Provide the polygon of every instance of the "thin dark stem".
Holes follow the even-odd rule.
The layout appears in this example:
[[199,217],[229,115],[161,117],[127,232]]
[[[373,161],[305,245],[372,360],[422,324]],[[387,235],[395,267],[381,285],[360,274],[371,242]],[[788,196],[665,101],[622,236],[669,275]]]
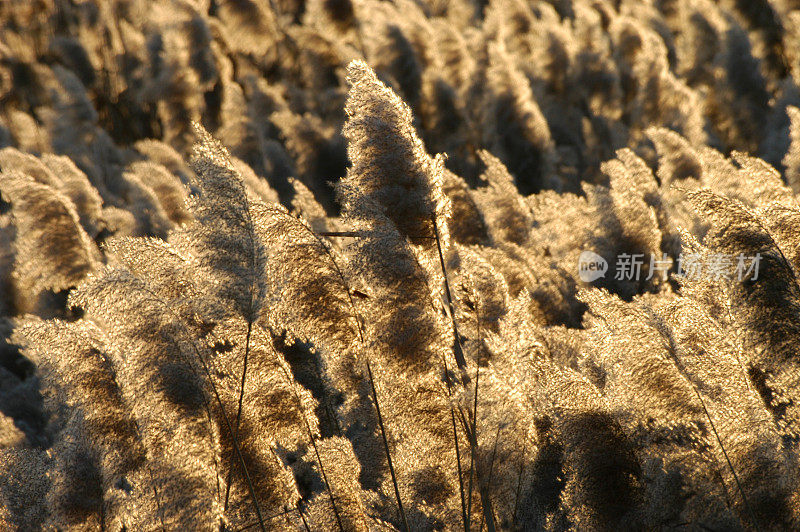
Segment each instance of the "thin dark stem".
[[740,493],[746,509],[752,521],[752,525],[757,528],[757,520],[746,496],[738,476],[729,457],[703,399],[697,388],[693,384],[693,388],[699,400],[720,448],[721,449],[728,466],[733,476],[738,489]]
[[455,317],[455,311],[447,273],[437,224],[435,214],[432,218],[432,222],[441,269],[444,277],[445,292],[451,320],[454,337],[454,355],[458,366],[460,370],[465,371],[467,366],[462,347]]
[[[480,364],[483,359],[483,339],[481,327],[481,319],[478,299],[476,296],[475,305],[475,314],[477,334],[478,339],[481,343],[479,344],[480,348],[476,370],[472,418],[472,430],[474,438],[477,444],[478,431],[477,433],[477,416]],[[473,488],[472,482],[475,465],[475,455],[476,449],[472,446],[470,460],[470,470],[468,498],[468,516],[471,521],[472,490]]]
[[[477,442],[470,427],[469,421],[460,406],[458,412],[459,420],[470,444],[470,468],[469,491],[472,492],[472,477],[473,471],[478,475],[474,468],[475,460],[475,454],[477,447]],[[447,386],[447,392],[448,396],[452,397],[452,382],[450,379],[450,373],[447,367],[447,361],[442,354],[442,363],[444,366],[444,379]],[[468,508],[466,517],[464,523],[465,529],[469,532],[469,526],[471,508]],[[458,468],[459,466],[459,476],[461,473],[461,463],[459,459]],[[450,409],[451,414],[456,410],[452,405]],[[483,501],[483,492],[480,497]],[[488,504],[491,505],[491,499]],[[485,505],[483,510],[486,511]],[[456,456],[458,459],[458,452]]]
[[[670,356],[670,360],[677,370],[679,374],[690,386],[696,395],[707,419],[734,479],[736,485],[754,527],[757,527],[757,521],[742,486],[738,476],[721,439],[718,433],[714,422],[697,385],[686,372],[679,360],[678,355],[678,348],[670,330],[665,326],[657,316],[650,312],[649,315],[654,322],[655,328],[667,342],[668,346],[667,350]],[[723,488],[725,488],[724,482],[722,482]]]
[[373,375],[370,363],[367,359],[365,363],[368,373],[372,396],[376,411],[379,425],[381,430],[381,434],[389,468],[398,505],[404,532],[411,532],[407,522],[402,502],[390,452],[382,415],[378,401]]
[[[315,234],[326,237],[343,237],[356,238],[362,236],[361,232],[353,231],[323,231]],[[422,239],[423,240],[432,240],[436,237],[426,236],[413,236],[412,238],[416,240]]]
[[[300,397],[293,383],[289,383],[298,404],[298,408],[302,415],[306,430],[307,430],[316,458],[320,468],[320,472],[329,495],[336,521],[341,532],[345,532],[331,487],[321,459],[315,437],[312,430],[305,411]],[[298,509],[305,525],[305,519],[302,511]]]
[[[192,348],[195,353],[218,406],[226,428],[231,436],[232,443],[236,454],[242,468],[253,503],[261,530],[266,532],[261,510],[256,495],[255,488],[246,465],[238,440],[236,433],[224,408],[223,403],[214,382],[206,361],[196,344],[190,337],[189,342]],[[150,290],[145,287],[141,287],[141,290],[149,294],[153,301],[162,306],[177,319],[178,323],[182,323],[182,318],[165,302],[158,296]],[[191,371],[196,374],[195,370],[191,364],[187,364]]]
[[[487,526],[490,532],[495,532],[494,525],[492,503],[488,493],[488,486],[481,481],[481,476],[478,468],[476,466],[475,470],[479,491],[481,497],[482,509],[484,517],[489,516],[486,520]],[[477,441],[469,423],[468,418],[460,408],[458,411],[462,427],[467,435],[474,452],[477,447]]]
[[[365,353],[364,359],[371,391],[383,443],[387,458],[387,462],[397,501],[399,513],[406,532],[410,532],[400,494],[396,475],[393,464],[386,434],[386,430],[380,408],[374,378],[369,360]],[[317,233],[301,222],[287,215],[291,219],[305,229],[319,244],[329,258],[342,284],[343,289],[347,294],[357,325],[357,330],[363,353],[365,342],[362,319],[352,295],[345,277],[337,262],[325,243],[319,236],[327,233]],[[358,232],[347,236],[361,236]]]
[[[479,374],[479,365],[476,369],[476,376],[473,411],[472,420],[473,434],[477,442],[477,414],[478,396]],[[470,462],[470,475],[468,485],[469,485],[468,492],[468,515],[471,519],[472,488],[473,471],[475,466],[475,449],[473,448],[471,453]]]
[[[469,532],[469,522],[467,504],[466,504],[464,488],[463,476],[457,430],[454,408],[451,405],[450,412],[454,438],[457,463],[457,469],[459,484],[459,488],[462,510],[462,520],[465,532]],[[470,472],[470,479],[471,477],[471,470]]]
[[527,440],[523,446],[522,457],[518,479],[518,483],[515,495],[515,499],[514,508],[512,516],[512,527],[516,524],[518,507],[519,500],[521,492],[522,480],[523,475],[525,470],[525,462],[526,448]]
[[[311,440],[320,469],[320,471],[327,489],[331,502],[333,511],[338,525],[341,532],[344,532],[344,528],[335,501],[334,496],[323,465],[315,439],[312,434]],[[307,428],[311,434],[311,432],[306,419]]]
[[[307,532],[311,532],[311,530],[304,515],[302,511],[299,507],[299,501],[297,510],[300,516],[304,526]],[[339,525],[341,529],[341,522],[339,522]],[[337,522],[338,520],[338,513],[337,515]]]
[[220,409],[220,411],[227,429],[231,435],[235,451],[244,473],[249,490],[253,499],[253,502],[262,531],[266,532],[260,507],[255,494],[255,489],[239,445],[236,433],[226,413],[220,396],[216,388],[213,383],[211,374],[205,361],[195,346],[196,353],[200,359],[204,372],[209,380],[213,394]]
[[475,471],[475,450],[473,446],[470,446],[470,462],[469,473],[468,486],[467,519],[466,528],[468,532],[471,527],[471,510],[472,500],[473,482],[473,478]]
[[[466,382],[466,370],[467,366],[455,316],[455,310],[446,267],[435,213],[431,218],[440,265],[444,279],[445,292],[451,321],[454,339],[453,348],[454,356],[457,364],[462,373],[462,382]],[[464,527],[466,532],[469,532],[470,527],[472,476],[475,453],[475,443],[470,439],[471,445],[469,486],[468,490],[469,504],[465,504],[463,487],[462,470],[457,434],[455,428],[455,414],[451,405],[451,414],[453,421],[460,489]],[[448,388],[450,394],[450,383],[445,360],[445,372]],[[476,388],[476,403],[477,401],[477,386]]]
[[[460,447],[458,441],[458,437],[457,428],[455,420],[455,409],[452,403],[450,409],[454,438],[457,462],[457,467],[459,482],[459,486],[462,509],[462,521],[464,526],[465,532],[469,532],[469,510],[466,504],[463,480],[463,468],[460,455]],[[442,361],[446,386],[447,386],[448,398],[452,399],[452,384],[449,375],[449,371],[444,353],[442,355]],[[470,470],[470,482],[471,480],[472,470]]]
[[[146,467],[154,493],[154,500],[156,504],[156,510],[158,513],[162,531],[166,532],[166,528],[163,519],[163,513],[159,494],[157,489],[154,475],[152,469],[148,464]],[[137,435],[140,440],[143,438],[141,429],[137,420],[133,419],[133,424],[136,431]],[[209,426],[211,426],[210,410],[207,398],[204,397],[205,408],[209,415]],[[113,377],[116,383],[116,377]],[[118,382],[116,386],[119,386]]]
[[[255,293],[256,279],[252,278],[248,288],[249,292],[249,298],[246,316],[247,328],[243,366],[238,401],[238,405],[234,428],[228,427],[231,431],[232,440],[236,445],[236,450],[239,455],[248,483],[252,484],[238,445],[238,434],[244,398],[250,342],[253,324],[257,317],[258,312],[256,308]],[[250,203],[248,199],[246,187],[242,179],[237,175],[235,182],[239,185],[242,200],[243,214],[241,221],[245,227],[249,243],[249,258],[250,274],[255,276],[256,270],[257,243],[255,236],[255,232]],[[233,468],[233,457],[231,457],[227,479],[223,513],[227,511],[228,507]],[[219,403],[220,408],[227,424],[230,425],[222,403],[215,388],[209,372],[203,361],[203,367],[208,377]],[[252,493],[260,523],[263,529],[263,521],[258,503],[255,498],[255,492],[253,488]],[[227,167],[233,168],[232,162],[223,149],[222,152]],[[202,130],[201,125],[195,124],[196,129]],[[234,210],[234,214],[240,214]]]
[[[498,441],[499,441],[500,426],[498,426],[497,434],[496,435],[492,453],[490,460],[490,465],[488,477],[486,484],[486,489],[487,491],[486,496],[488,499],[488,489],[491,485],[493,471],[493,467],[496,455]],[[493,510],[489,506],[489,511],[484,511],[482,514],[482,519],[480,528],[481,532],[485,523],[488,531],[495,531],[494,516]],[[484,491],[481,492],[482,498],[482,504],[484,501]],[[487,520],[487,512],[489,518]]]
[[[316,441],[301,400],[293,384],[293,379],[291,375],[286,375],[293,392],[298,405],[298,409],[302,414],[304,423],[316,456],[325,485],[329,495],[336,520],[340,530],[344,532],[344,529],[331,487],[321,459]],[[245,366],[242,377],[242,386],[239,398],[239,412],[241,412],[242,404],[242,400],[244,393],[244,382],[246,371],[247,358],[245,355]],[[286,215],[290,220],[297,223],[308,230],[307,226],[301,223],[293,217]],[[286,214],[285,212],[278,209],[268,209],[275,214]],[[247,338],[249,346],[250,333],[251,331],[250,323],[248,323],[248,334]],[[327,249],[320,240],[316,236],[315,238],[327,253]],[[326,400],[324,405],[329,409],[328,401]],[[305,519],[301,511],[300,513],[305,524]],[[338,421],[334,420],[339,431]],[[313,231],[308,231],[314,236]],[[237,429],[238,427],[238,415],[237,417]]]
[[208,380],[224,421],[226,427],[231,436],[235,451],[243,471],[249,490],[251,494],[261,530],[266,532],[260,507],[255,494],[255,489],[239,445],[236,433],[224,409],[224,406],[215,385],[213,383],[211,374],[205,361],[196,346],[193,347],[201,363],[201,365]]
[[[246,334],[245,350],[243,360],[243,367],[238,400],[238,405],[235,423],[236,436],[238,435],[245,391],[245,386],[250,345],[252,329],[252,323],[249,319]],[[223,513],[227,512],[229,504],[229,499],[231,484],[233,469],[233,455],[230,462],[226,482],[226,486]]]
[[[279,513],[271,515],[265,518],[267,522],[275,519],[293,513],[299,510],[296,508],[285,508],[283,511]],[[232,532],[243,532],[250,529],[258,526],[260,524],[257,522],[253,522],[237,529]]]
[[487,487],[491,487],[491,485],[493,474],[493,468],[496,456],[497,448],[499,440],[499,435],[501,431],[501,427],[499,425],[497,431],[493,447],[492,454],[490,460],[490,465],[489,472],[487,480]]

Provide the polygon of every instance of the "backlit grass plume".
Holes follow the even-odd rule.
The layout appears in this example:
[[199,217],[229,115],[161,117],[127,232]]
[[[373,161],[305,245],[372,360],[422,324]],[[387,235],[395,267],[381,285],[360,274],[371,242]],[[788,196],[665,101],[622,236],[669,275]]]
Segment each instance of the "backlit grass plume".
[[348,154],[353,165],[339,185],[340,202],[352,218],[368,218],[374,212],[384,215],[396,226],[402,235],[417,244],[429,244],[434,235],[433,225],[438,214],[442,212],[441,181],[441,162],[429,157],[421,141],[414,131],[410,109],[397,95],[377,79],[376,75],[365,63],[356,61],[347,66],[351,88],[345,109],[349,118],[343,132],[348,141]]

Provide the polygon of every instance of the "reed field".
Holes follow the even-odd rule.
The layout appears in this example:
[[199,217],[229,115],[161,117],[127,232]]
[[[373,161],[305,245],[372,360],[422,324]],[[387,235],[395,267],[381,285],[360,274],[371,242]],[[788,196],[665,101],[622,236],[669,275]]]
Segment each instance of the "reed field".
[[554,531],[800,531],[800,1],[791,0],[0,0],[0,531]]

